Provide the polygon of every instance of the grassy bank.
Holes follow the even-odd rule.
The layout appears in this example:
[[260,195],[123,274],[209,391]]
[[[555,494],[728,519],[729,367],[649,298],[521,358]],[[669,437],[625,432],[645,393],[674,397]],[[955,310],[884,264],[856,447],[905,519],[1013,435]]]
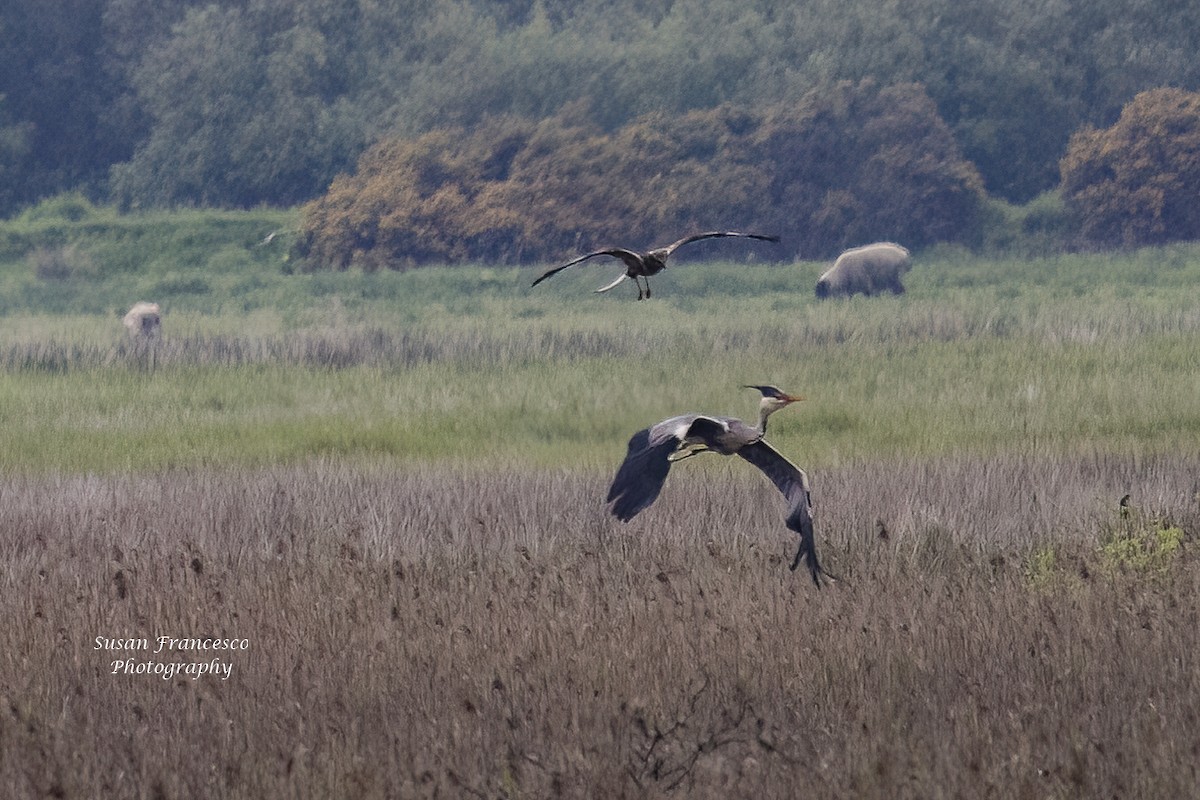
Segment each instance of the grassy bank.
[[[379,313],[369,321],[349,321],[342,310],[317,303],[296,313],[313,321],[292,329],[262,316],[241,334],[236,316],[168,315],[163,341],[150,348],[132,346],[115,331],[89,338],[83,316],[37,324],[65,326],[62,335],[0,346],[0,412],[10,441],[0,460],[8,471],[155,469],[188,464],[260,465],[327,454],[394,458],[400,462],[439,460],[596,466],[618,460],[630,433],[686,409],[753,417],[755,398],[742,383],[773,382],[808,396],[808,402],[773,419],[772,439],[805,463],[817,466],[906,455],[1103,450],[1132,453],[1200,450],[1200,355],[1194,345],[1200,318],[1172,298],[1043,298],[997,308],[975,298],[911,296],[804,306],[798,311],[770,311],[770,292],[749,299],[734,313],[705,315],[685,312],[667,302],[596,300],[519,300],[542,305],[544,316],[524,318],[491,308],[476,314],[444,312],[405,326]],[[744,281],[771,274],[769,266],[740,270]],[[479,303],[517,303],[484,296]]]

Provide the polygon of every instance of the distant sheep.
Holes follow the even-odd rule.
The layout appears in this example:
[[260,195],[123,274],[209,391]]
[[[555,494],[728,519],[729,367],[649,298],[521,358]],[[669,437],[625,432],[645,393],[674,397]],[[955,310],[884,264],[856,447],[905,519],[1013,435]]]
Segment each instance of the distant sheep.
[[832,267],[818,279],[815,289],[816,297],[820,299],[837,296],[850,296],[856,293],[868,295],[877,294],[887,290],[895,294],[905,293],[900,277],[911,268],[911,258],[908,250],[898,244],[881,242],[847,250],[840,255]]
[[156,303],[138,302],[127,312],[123,319],[123,323],[127,329],[131,337],[138,338],[148,338],[156,336],[160,332],[161,324],[161,317],[160,306]]

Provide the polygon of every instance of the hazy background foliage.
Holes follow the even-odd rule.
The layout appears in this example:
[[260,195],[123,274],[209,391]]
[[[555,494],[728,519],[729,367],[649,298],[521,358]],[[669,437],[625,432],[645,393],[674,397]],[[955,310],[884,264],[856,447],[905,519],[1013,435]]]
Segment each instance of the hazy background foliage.
[[[1020,205],[1058,186],[1058,165],[1075,131],[1110,126],[1137,92],[1164,86],[1199,89],[1200,9],[1167,0],[1142,3],[890,2],[742,2],[707,0],[608,3],[602,8],[571,1],[386,0],[382,2],[137,0],[53,0],[42,4],[7,3],[0,11],[0,213],[9,214],[47,195],[74,190],[130,208],[200,204],[227,207],[294,204],[317,196],[382,136],[412,140],[434,131],[470,130],[486,120],[512,116],[536,125],[547,119],[607,135],[693,111],[710,112],[729,103],[753,110],[792,106],[843,81],[873,80],[880,87],[920,84],[965,159],[974,164],[992,198]],[[495,254],[509,256],[516,247],[502,224]],[[420,243],[411,258],[434,258],[446,245]],[[1168,239],[1192,236],[1167,229]],[[468,225],[457,236],[477,236]]]
[[1200,237],[1200,210],[1195,199],[1200,195],[1200,95],[1172,88],[1141,93],[1128,104],[1115,124],[1104,130],[1087,129],[1075,134],[1062,165],[1064,199],[1079,221],[1081,238],[1107,246],[1127,246]]

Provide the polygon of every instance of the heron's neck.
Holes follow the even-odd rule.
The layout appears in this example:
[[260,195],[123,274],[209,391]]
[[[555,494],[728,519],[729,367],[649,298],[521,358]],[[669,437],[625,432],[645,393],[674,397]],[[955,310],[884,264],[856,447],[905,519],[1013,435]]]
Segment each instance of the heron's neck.
[[764,404],[760,406],[759,422],[757,428],[760,434],[765,435],[767,427],[768,418],[776,409],[770,406]]

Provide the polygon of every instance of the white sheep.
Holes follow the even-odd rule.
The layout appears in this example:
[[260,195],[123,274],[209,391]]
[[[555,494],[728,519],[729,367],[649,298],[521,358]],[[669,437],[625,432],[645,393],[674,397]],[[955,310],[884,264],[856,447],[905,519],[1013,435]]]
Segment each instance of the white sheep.
[[815,288],[816,297],[822,299],[835,296],[850,296],[856,293],[871,295],[887,291],[897,294],[905,292],[900,277],[911,268],[911,258],[908,250],[900,245],[888,242],[881,242],[847,250],[840,255],[833,266],[820,277]]
[[123,318],[123,323],[132,338],[150,338],[155,336],[160,332],[161,324],[161,314],[158,303],[136,302]]

